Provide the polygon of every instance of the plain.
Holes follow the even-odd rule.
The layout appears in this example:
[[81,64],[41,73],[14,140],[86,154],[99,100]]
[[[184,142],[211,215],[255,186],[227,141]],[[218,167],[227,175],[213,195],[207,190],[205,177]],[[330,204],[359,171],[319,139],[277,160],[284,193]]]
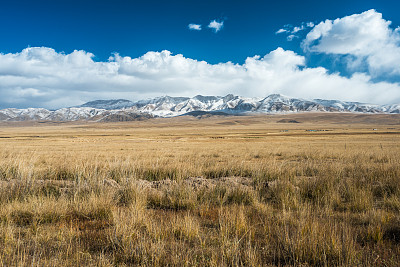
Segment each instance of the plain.
[[1,123],[0,129],[0,264],[6,266],[30,265],[35,266],[83,265],[98,266],[133,265],[264,266],[307,265],[320,266],[396,266],[400,260],[400,115],[335,113],[298,113],[285,115],[242,116],[201,118],[187,117],[116,123],[63,123],[41,122]]

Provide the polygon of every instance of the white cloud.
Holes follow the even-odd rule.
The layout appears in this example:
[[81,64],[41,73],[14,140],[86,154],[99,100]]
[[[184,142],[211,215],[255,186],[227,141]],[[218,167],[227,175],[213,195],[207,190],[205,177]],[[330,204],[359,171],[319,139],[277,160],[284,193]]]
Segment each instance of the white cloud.
[[298,38],[300,38],[296,35],[292,34],[288,36],[287,37],[287,41],[293,41],[293,39]]
[[312,22],[304,22],[299,26],[294,26],[290,24],[287,24],[282,28],[275,32],[275,34],[280,34],[284,33],[288,34],[287,39],[287,41],[292,41],[296,38],[300,38],[299,33],[302,31],[307,30],[305,29],[314,27],[314,23]]
[[367,74],[355,74],[350,78],[342,77],[338,74],[329,74],[325,68],[307,68],[305,58],[293,52],[279,48],[262,57],[258,56],[247,58],[244,64],[235,64],[230,62],[214,64],[187,58],[180,54],[174,55],[170,51],[149,52],[138,58],[122,57],[116,54],[105,62],[97,62],[93,60],[93,54],[83,51],[75,51],[69,54],[59,53],[48,47],[32,47],[15,54],[0,54],[0,107],[37,107],[56,108],[75,105],[91,100],[123,98],[135,100],[162,95],[182,96],[207,95],[225,95],[229,93],[250,97],[257,96],[261,97],[273,93],[280,93],[294,97],[313,98],[325,98],[378,103],[400,103],[400,86],[395,83],[380,82],[374,83]]
[[305,29],[304,25],[302,25],[298,27],[297,26],[293,28],[294,29],[290,32],[293,34],[296,33]]
[[201,25],[199,24],[189,24],[188,27],[190,30],[194,30],[198,31],[202,30]]
[[283,29],[279,29],[278,32],[277,30],[275,34],[279,34],[283,33],[288,32],[287,30],[282,28]]
[[307,22],[306,25],[307,27],[312,28],[316,25],[312,22]]
[[214,30],[215,32],[216,33],[220,31],[223,27],[224,23],[223,21],[219,22],[215,21],[217,20],[213,20],[209,23],[208,27]]
[[400,75],[400,35],[398,31],[390,28],[391,22],[383,19],[382,14],[373,10],[369,10],[360,14],[356,14],[333,20],[327,20],[316,25],[308,34],[306,38],[303,42],[303,47],[307,50],[311,52],[352,56],[352,58],[348,58],[348,67],[354,71],[361,68],[363,64],[366,64],[370,74],[373,78],[381,75],[388,76],[396,76]]

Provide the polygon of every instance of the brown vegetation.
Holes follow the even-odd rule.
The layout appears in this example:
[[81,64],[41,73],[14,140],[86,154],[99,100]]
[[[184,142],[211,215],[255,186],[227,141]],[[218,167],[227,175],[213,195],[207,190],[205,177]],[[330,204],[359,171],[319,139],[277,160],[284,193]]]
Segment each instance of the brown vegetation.
[[[397,266],[400,261],[400,116],[337,114],[295,114],[290,116],[276,116],[212,118],[200,120],[192,118],[156,119],[145,122],[103,124],[21,125],[17,124],[3,125],[0,129],[0,265],[67,266],[127,266],[131,265],[156,266],[172,265],[227,266],[245,265],[252,266],[289,266]],[[280,119],[298,121],[302,123],[277,123]]]

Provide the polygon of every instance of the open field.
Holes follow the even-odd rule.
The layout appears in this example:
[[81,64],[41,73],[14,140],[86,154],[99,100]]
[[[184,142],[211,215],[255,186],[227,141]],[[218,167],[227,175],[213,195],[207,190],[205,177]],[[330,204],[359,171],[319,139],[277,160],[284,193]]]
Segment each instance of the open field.
[[115,266],[133,265],[154,266],[176,265],[221,266],[291,266],[398,266],[400,259],[400,115],[309,113],[305,114],[197,118],[185,117],[124,123],[0,123],[0,265],[9,266],[25,265],[40,266]]

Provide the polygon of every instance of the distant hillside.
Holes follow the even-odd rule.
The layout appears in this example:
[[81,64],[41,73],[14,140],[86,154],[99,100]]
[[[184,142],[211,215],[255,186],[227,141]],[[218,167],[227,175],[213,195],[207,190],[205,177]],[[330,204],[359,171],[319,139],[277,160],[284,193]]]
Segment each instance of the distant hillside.
[[273,94],[263,98],[247,98],[230,94],[225,96],[204,96],[198,95],[192,98],[184,97],[174,97],[166,96],[134,102],[125,99],[109,100],[96,100],[77,106],[68,108],[64,108],[53,111],[41,108],[15,109],[12,108],[0,110],[0,121],[25,121],[29,120],[68,121],[88,120],[91,121],[116,121],[139,120],[155,117],[171,117],[184,115],[199,116],[252,114],[275,113],[316,112],[345,112],[368,113],[400,113],[400,105],[378,105],[355,102],[347,102],[336,100],[327,100],[319,99],[309,100],[292,98],[278,94]]

